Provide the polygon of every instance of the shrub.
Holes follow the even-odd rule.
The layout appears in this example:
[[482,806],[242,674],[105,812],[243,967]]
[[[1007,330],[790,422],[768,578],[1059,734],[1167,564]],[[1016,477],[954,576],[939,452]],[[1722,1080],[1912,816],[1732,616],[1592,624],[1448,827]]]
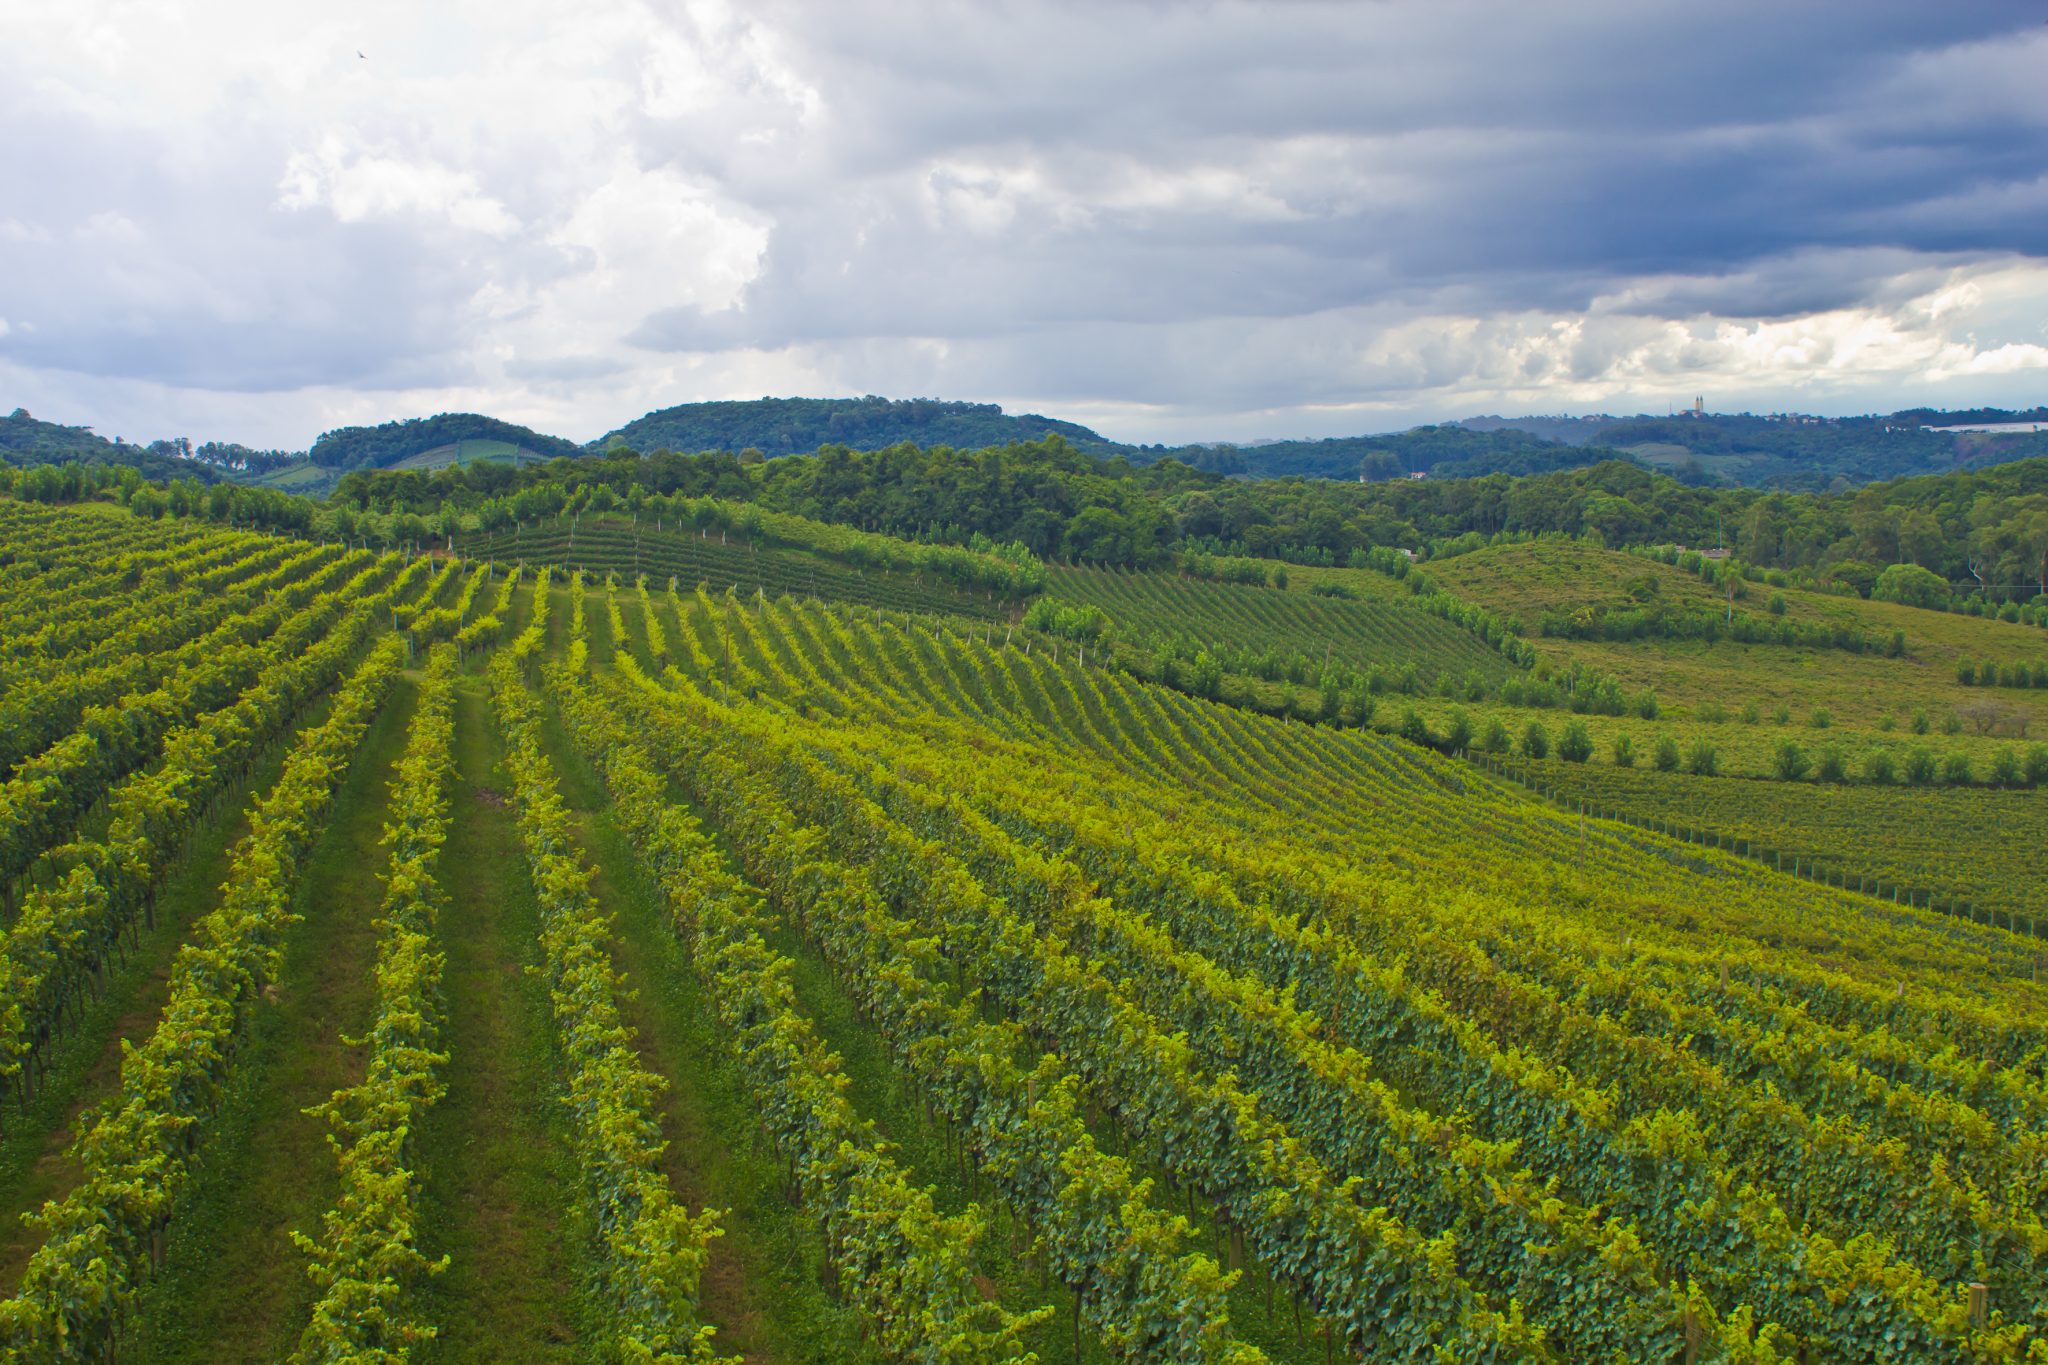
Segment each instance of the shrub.
[[1768,611],[1775,616],[1783,616],[1787,609],[1787,603],[1782,593],[1773,593],[1768,602]]
[[1623,734],[1615,737],[1612,743],[1612,753],[1615,766],[1626,769],[1634,766],[1636,755],[1630,738]]
[[2023,766],[2018,752],[2009,746],[1998,751],[1993,760],[1991,779],[1994,784],[2001,787],[2015,787],[2021,785],[2023,778]]
[[1775,770],[1780,780],[1795,781],[1804,778],[1811,767],[1807,756],[1796,742],[1787,739],[1779,744],[1775,757]]
[[1633,713],[1640,718],[1646,720],[1655,720],[1659,714],[1659,703],[1654,690],[1645,688],[1635,699],[1632,706]]
[[1885,652],[1887,657],[1901,657],[1906,651],[1906,639],[1902,629],[1894,629],[1887,643]]
[[1916,564],[1895,564],[1886,568],[1878,575],[1869,595],[1875,599],[1935,609],[1947,606],[1950,599],[1949,584],[1942,577]]
[[1847,761],[1839,746],[1830,745],[1823,749],[1816,764],[1815,775],[1817,781],[1829,783],[1841,783],[1847,779],[1848,771]]
[[1881,717],[1878,723],[1878,730],[1885,732],[1892,732],[1896,726],[1896,718],[1888,713]]
[[1744,703],[1740,716],[1743,723],[1751,725],[1758,723],[1760,716],[1760,708],[1754,700]]
[[1479,746],[1482,751],[1494,754],[1506,754],[1511,746],[1510,736],[1505,726],[1497,716],[1489,719],[1486,728],[1479,741]]
[[1531,720],[1526,727],[1522,740],[1522,752],[1526,757],[1540,759],[1548,756],[1549,744],[1547,733],[1539,722]]
[[1567,724],[1559,740],[1558,751],[1560,758],[1568,762],[1584,763],[1593,753],[1593,741],[1583,722],[1574,720]]
[[1399,723],[1398,732],[1401,737],[1417,744],[1429,744],[1432,739],[1428,726],[1418,711],[1412,706],[1405,709]]
[[1830,728],[1832,721],[1831,713],[1825,706],[1812,710],[1809,719],[1810,728],[1821,729]]
[[1447,717],[1444,741],[1446,748],[1455,753],[1463,753],[1471,746],[1473,731],[1470,720],[1463,708],[1453,708]]
[[2023,764],[2023,775],[2028,786],[2037,786],[2048,781],[2048,745],[2036,744],[2028,748]]
[[1776,709],[1773,714],[1774,723],[1781,725],[1789,724],[1791,720],[1791,711],[1789,706],[1781,704]]
[[1958,662],[1956,670],[1957,681],[1961,684],[1966,686],[1973,685],[1976,681],[1976,665],[1971,661],[1966,659]]
[[1659,738],[1653,750],[1653,764],[1658,771],[1665,772],[1676,771],[1680,766],[1680,750],[1674,739],[1667,735]]
[[1705,702],[1698,709],[1698,718],[1703,722],[1711,724],[1721,724],[1727,720],[1727,712],[1718,702]]
[[1915,786],[1930,786],[1938,775],[1938,763],[1932,753],[1924,748],[1916,748],[1906,757],[1905,774],[1908,783]]
[[1924,708],[1916,708],[1913,714],[1910,727],[1913,733],[1920,735],[1925,735],[1929,733],[1931,728],[1928,714]]
[[1941,728],[1944,734],[1953,735],[1960,734],[1964,727],[1964,720],[1956,710],[1951,710],[1944,715],[1941,724]]
[[1716,775],[1718,768],[1718,754],[1716,748],[1704,738],[1698,738],[1690,747],[1687,754],[1687,770],[1695,775],[1708,776]]
[[1866,755],[1864,769],[1865,775],[1871,783],[1887,785],[1896,780],[1896,765],[1891,753],[1886,750],[1876,750]]
[[1369,725],[1376,711],[1377,699],[1362,686],[1355,686],[1346,692],[1345,711],[1346,718],[1352,723],[1361,726]]
[[1944,762],[1942,775],[1944,781],[1950,785],[1967,785],[1973,780],[1971,761],[1966,753],[1953,753]]

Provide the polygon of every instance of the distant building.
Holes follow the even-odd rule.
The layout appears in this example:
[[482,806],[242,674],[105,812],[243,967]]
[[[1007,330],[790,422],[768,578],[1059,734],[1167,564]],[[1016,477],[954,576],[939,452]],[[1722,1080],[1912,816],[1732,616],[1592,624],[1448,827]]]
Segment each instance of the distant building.
[[1421,480],[1427,477],[1426,471],[1412,471],[1408,474],[1408,478],[1412,480]]
[[1724,560],[1730,557],[1731,552],[1727,548],[1716,547],[1701,551],[1703,558],[1710,560]]

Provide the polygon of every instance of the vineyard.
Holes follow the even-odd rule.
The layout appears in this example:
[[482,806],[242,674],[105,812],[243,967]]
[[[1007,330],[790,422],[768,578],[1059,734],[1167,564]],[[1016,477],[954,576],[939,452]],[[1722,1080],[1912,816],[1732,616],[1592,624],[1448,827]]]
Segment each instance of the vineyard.
[[1884,897],[1897,887],[1903,895],[1954,904],[1979,915],[2038,915],[2048,907],[2035,883],[2040,849],[2048,845],[2048,806],[2036,793],[2016,791],[1829,787],[1678,774],[1551,761],[1533,764],[1510,761],[1503,770],[1570,803],[1584,802],[1629,821],[1698,831],[1731,846],[1738,842],[1788,871],[1864,885]]
[[458,540],[462,554],[512,564],[546,565],[632,578],[643,574],[666,585],[671,579],[685,592],[701,585],[718,594],[731,589],[743,594],[811,596],[903,611],[936,612],[981,617],[1007,616],[1011,604],[997,597],[900,570],[856,568],[796,549],[755,546],[734,532],[693,530],[670,524],[665,530],[615,518],[591,518],[578,525],[555,522]]
[[[1008,623],[1017,604],[919,576],[594,517],[464,543],[474,558],[404,557],[164,520],[0,502],[0,1342],[20,1361],[1193,1362],[2048,1362],[2048,996],[2033,916],[2039,793],[1830,789],[1552,762],[1509,774],[1369,729],[1305,724],[1195,698]],[[1055,568],[1047,596],[1105,612],[1123,636],[1180,630],[1209,646],[1500,680],[1516,668],[1480,635],[1406,601]],[[1973,919],[1862,892],[1865,875],[2000,910]],[[1762,840],[1859,875],[1784,876],[1745,846]]]
[[1310,683],[1334,665],[1362,673],[1370,668],[1388,676],[1410,674],[1426,685],[1443,675],[1497,682],[1514,667],[1477,635],[1396,597],[1343,599],[1289,590],[1186,579],[1167,573],[1073,567],[1050,570],[1047,594],[1056,600],[1099,608],[1114,623],[1121,639],[1143,652],[1181,643],[1222,658],[1231,672]]

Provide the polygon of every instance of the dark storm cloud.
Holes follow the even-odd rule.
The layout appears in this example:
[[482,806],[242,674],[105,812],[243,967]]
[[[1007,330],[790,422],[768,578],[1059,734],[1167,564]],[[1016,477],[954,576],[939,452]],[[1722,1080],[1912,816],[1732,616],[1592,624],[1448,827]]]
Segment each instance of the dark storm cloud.
[[[1919,83],[1910,118],[1881,97],[1910,81],[1918,54],[2017,43],[2039,26],[2033,6],[1778,5],[1684,7],[1314,6],[1010,10],[986,25],[955,10],[908,28],[827,22],[805,55],[829,73],[826,89],[859,91],[827,136],[830,163],[859,171],[866,195],[801,196],[778,221],[764,271],[737,314],[656,314],[632,335],[640,345],[696,349],[874,335],[950,336],[1095,319],[1114,322],[1285,315],[1456,290],[1466,307],[1574,309],[1637,274],[1731,275],[1725,302],[1703,280],[1687,296],[1696,308],[1761,305],[1762,314],[1856,302],[1876,282],[1884,248],[1978,253],[2048,251],[2048,220],[2010,187],[2038,183],[2044,151],[2043,97],[2023,86],[1986,101],[1959,59],[1953,84]],[[950,161],[1030,169],[1037,183],[1013,195],[1002,232],[989,238],[914,197],[961,175],[927,168]],[[1781,300],[1757,297],[1756,263],[1824,248],[1850,253]],[[1119,203],[1121,187],[1206,172],[1234,178],[1235,193],[1178,204]],[[1961,186],[1994,203],[1988,213],[1915,212],[1945,203]],[[788,190],[783,166],[759,176],[769,196]],[[1257,194],[1279,212],[1247,212]],[[799,188],[819,167],[798,162]]]
[[[581,435],[658,401],[799,388],[1136,404],[1203,414],[1526,391],[1551,383],[1621,386],[1850,355],[1831,337],[1744,348],[1712,336],[1714,318],[1760,327],[1859,309],[1906,316],[1953,277],[2048,257],[2048,32],[2037,4],[1822,3],[761,5],[615,0],[579,9],[461,0],[433,13],[373,0],[349,15],[257,5],[181,23],[80,5],[0,21],[0,353],[9,372],[260,396],[264,422],[286,422],[300,394],[414,393],[551,413]],[[1855,363],[1946,373],[1968,363],[1902,324]]]

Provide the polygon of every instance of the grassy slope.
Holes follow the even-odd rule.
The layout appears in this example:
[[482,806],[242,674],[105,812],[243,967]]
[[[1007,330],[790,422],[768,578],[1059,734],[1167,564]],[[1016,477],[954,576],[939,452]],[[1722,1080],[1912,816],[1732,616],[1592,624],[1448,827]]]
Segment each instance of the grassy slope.
[[[1645,759],[1658,736],[1669,735],[1685,748],[1702,737],[1718,749],[1723,773],[1772,777],[1777,747],[1790,737],[1812,754],[1826,746],[1839,748],[1857,773],[1869,754],[1882,748],[1901,764],[1915,747],[1967,756],[1981,782],[1998,752],[2024,740],[2014,733],[1980,734],[1962,719],[1986,701],[2023,718],[2026,738],[2048,738],[2048,707],[2037,692],[1963,687],[1955,681],[1955,663],[1961,658],[2048,659],[2048,634],[2034,628],[1754,583],[1737,609],[1763,615],[1771,592],[1784,593],[1788,620],[1817,624],[1845,623],[1881,639],[1902,628],[1909,644],[1905,657],[1761,644],[1656,639],[1621,643],[1530,638],[1548,668],[1581,667],[1616,676],[1629,693],[1654,688],[1663,709],[1658,720],[1583,716],[1604,763],[1616,737],[1626,735]],[[1547,608],[1624,603],[1626,580],[1648,573],[1660,582],[1659,599],[1682,604],[1725,605],[1725,600],[1691,574],[1647,560],[1569,542],[1540,542],[1486,550],[1429,565],[1429,573],[1459,596],[1530,625]],[[1565,711],[1484,703],[1462,706],[1477,728],[1496,716],[1518,737],[1532,720],[1555,737],[1573,717]],[[1453,703],[1425,698],[1412,704],[1440,734]],[[1410,702],[1397,698],[1383,702],[1374,724],[1391,730]],[[1911,731],[1915,714],[1924,713],[1933,729],[1924,737]],[[1827,727],[1814,724],[1818,712],[1826,713]]]
[[[1954,678],[1960,659],[2048,661],[2048,631],[2008,623],[1797,589],[1751,584],[1734,609],[1763,618],[1772,593],[1783,594],[1789,622],[1829,626],[1845,624],[1880,640],[1903,629],[1908,653],[1902,658],[1771,645],[1661,640],[1618,643],[1531,638],[1541,657],[1559,667],[1575,662],[1620,676],[1629,686],[1650,685],[1679,708],[1714,702],[1733,710],[1754,699],[1768,711],[1781,703],[1802,714],[1819,705],[1831,708],[1838,723],[1875,725],[1884,715],[1964,706],[1989,696],[2030,708],[2048,729],[2048,711],[2031,692],[1964,688]],[[1431,564],[1427,572],[1458,595],[1502,614],[1517,614],[1530,629],[1544,610],[1631,603],[1624,583],[1647,574],[1660,584],[1659,601],[1725,610],[1725,595],[1680,568],[1572,542],[1539,542],[1489,549]]]

